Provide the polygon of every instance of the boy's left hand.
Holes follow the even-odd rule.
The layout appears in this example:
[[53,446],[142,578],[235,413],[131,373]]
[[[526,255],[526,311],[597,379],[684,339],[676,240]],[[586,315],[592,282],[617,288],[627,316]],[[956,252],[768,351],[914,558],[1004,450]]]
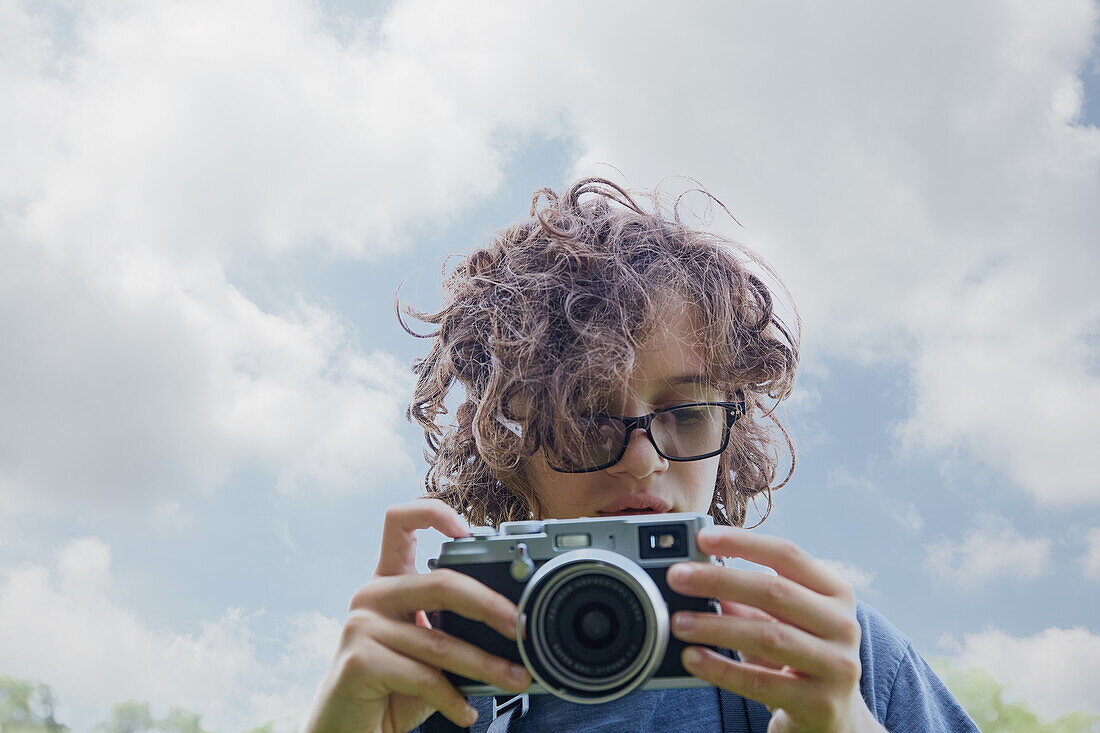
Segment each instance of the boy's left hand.
[[774,569],[778,576],[700,563],[679,563],[670,567],[667,577],[671,588],[684,595],[718,598],[724,614],[679,612],[672,617],[672,631],[679,639],[692,644],[704,644],[739,651],[740,662],[695,645],[683,652],[684,668],[700,679],[766,705],[773,714],[768,733],[814,731],[884,731],[861,697],[860,628],[856,618],[856,602],[852,588],[821,562],[791,542],[730,527],[712,527],[698,532],[697,547],[710,555],[740,558]]

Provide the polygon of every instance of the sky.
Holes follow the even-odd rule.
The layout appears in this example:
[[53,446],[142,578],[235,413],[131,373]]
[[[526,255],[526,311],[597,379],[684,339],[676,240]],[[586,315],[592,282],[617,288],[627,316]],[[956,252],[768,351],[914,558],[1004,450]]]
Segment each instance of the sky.
[[[45,681],[58,692],[60,720],[86,731],[127,698],[191,708],[214,730],[239,730],[271,720],[290,730],[302,716],[330,659],[350,596],[372,573],[385,506],[417,496],[423,475],[422,438],[404,419],[413,360],[427,348],[397,326],[394,297],[430,309],[450,253],[466,251],[527,213],[532,191],[598,173],[637,189],[706,187],[738,220],[715,214],[710,227],[759,251],[786,281],[803,320],[802,375],[785,411],[798,445],[798,469],[759,531],[787,537],[826,561],[930,657],[985,668],[1043,716],[1100,708],[1100,468],[1100,247],[1100,4],[1084,0],[893,3],[684,3],[670,16],[664,3],[517,3],[98,0],[0,3],[0,297],[0,674]],[[425,533],[422,562],[439,541]]]

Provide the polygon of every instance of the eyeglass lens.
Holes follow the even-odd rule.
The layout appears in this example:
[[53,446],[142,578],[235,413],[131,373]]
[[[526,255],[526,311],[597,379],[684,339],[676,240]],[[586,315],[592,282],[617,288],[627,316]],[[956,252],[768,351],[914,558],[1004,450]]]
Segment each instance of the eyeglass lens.
[[[721,449],[725,438],[727,408],[720,405],[688,405],[655,414],[648,430],[660,452],[667,457],[689,459],[713,453]],[[593,417],[582,426],[584,437],[580,453],[566,459],[564,468],[572,470],[603,465],[612,462],[619,456],[628,438],[626,423],[614,417],[601,415]]]

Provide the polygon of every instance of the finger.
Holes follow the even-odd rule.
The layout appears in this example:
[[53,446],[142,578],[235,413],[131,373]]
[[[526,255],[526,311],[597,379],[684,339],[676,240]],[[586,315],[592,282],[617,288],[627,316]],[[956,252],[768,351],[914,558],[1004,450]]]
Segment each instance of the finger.
[[683,651],[681,660],[684,666],[692,675],[714,686],[723,688],[772,708],[798,707],[800,688],[806,682],[787,672],[771,670],[735,661],[709,649],[690,645]]
[[776,622],[775,618],[760,609],[749,605],[728,600],[720,600],[722,614],[735,617],[761,620],[766,621]]
[[851,594],[851,587],[825,565],[795,544],[785,539],[756,533],[733,527],[709,527],[699,531],[697,538],[698,548],[709,554],[725,557],[738,557],[771,568],[781,575],[799,584],[824,595],[839,596]]
[[[787,665],[803,673],[816,677],[830,679],[849,673],[848,665],[838,660],[841,655],[836,646],[786,624],[750,619],[742,619],[712,614],[681,612],[673,615],[672,626],[674,634],[683,641],[694,644],[705,644],[738,651],[763,658],[774,664]],[[859,674],[857,661],[856,680]]]
[[[774,617],[760,609],[747,604],[741,603],[731,600],[719,599],[722,614],[742,618],[776,621]],[[670,569],[675,566],[670,566],[669,571]]]
[[694,562],[674,564],[669,570],[667,576],[670,588],[685,595],[732,600],[758,608],[780,621],[790,624],[819,637],[849,642],[854,638],[858,640],[858,624],[841,611],[834,600],[814,592],[784,577]]
[[512,692],[523,692],[533,681],[525,667],[488,653],[467,642],[436,629],[425,629],[379,616],[372,623],[372,634],[374,638],[396,652],[425,663]]
[[353,663],[364,670],[385,670],[384,676],[377,679],[377,683],[387,691],[419,698],[460,727],[471,726],[476,719],[477,713],[448,681],[438,669],[402,655],[377,642],[373,642],[356,656],[357,661]]
[[[774,617],[754,607],[732,601],[724,600],[720,602],[723,615],[739,618],[752,619],[774,623],[779,623]],[[739,658],[749,663],[779,669],[783,666],[774,663],[766,659],[738,650]]]
[[384,521],[380,556],[375,576],[388,576],[416,572],[415,564],[417,543],[415,530],[433,528],[452,538],[468,536],[469,530],[466,521],[444,502],[436,499],[423,499],[392,506],[387,510]]
[[439,569],[426,574],[405,575],[378,578],[361,588],[353,599],[353,607],[372,609],[391,617],[412,620],[419,611],[450,610],[472,620],[484,623],[508,638],[515,641],[518,609],[511,600],[471,577],[448,569]]

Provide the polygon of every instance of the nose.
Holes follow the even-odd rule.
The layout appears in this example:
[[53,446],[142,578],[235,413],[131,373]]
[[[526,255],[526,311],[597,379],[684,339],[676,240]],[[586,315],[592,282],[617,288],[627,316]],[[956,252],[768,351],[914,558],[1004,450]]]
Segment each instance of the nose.
[[658,454],[645,429],[637,428],[632,431],[626,450],[621,458],[617,463],[606,469],[609,473],[628,473],[636,479],[642,479],[652,474],[667,470],[669,462]]

